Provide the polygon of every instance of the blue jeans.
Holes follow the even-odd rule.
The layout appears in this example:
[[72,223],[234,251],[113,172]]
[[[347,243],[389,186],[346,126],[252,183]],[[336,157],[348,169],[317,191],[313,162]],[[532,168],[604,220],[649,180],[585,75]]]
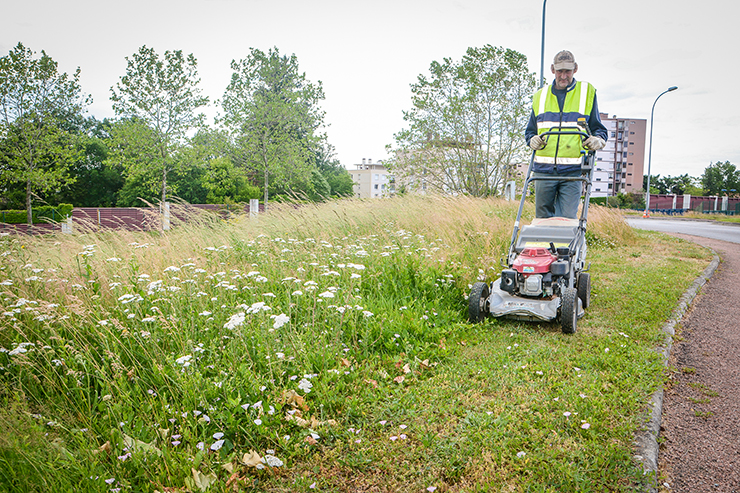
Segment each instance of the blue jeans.
[[[580,201],[583,182],[579,181],[541,180],[534,181],[535,187],[535,192],[536,218],[563,217],[575,219],[577,216],[578,208]],[[533,177],[581,177],[581,170],[563,173],[533,173]]]

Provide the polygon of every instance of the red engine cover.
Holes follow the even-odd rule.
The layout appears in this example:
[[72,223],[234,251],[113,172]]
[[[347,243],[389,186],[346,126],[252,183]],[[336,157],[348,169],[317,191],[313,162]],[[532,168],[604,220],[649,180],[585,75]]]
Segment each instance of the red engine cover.
[[522,252],[515,260],[513,264],[513,268],[520,273],[527,275],[532,274],[543,274],[550,271],[550,266],[558,257],[545,248],[533,247],[527,247]]

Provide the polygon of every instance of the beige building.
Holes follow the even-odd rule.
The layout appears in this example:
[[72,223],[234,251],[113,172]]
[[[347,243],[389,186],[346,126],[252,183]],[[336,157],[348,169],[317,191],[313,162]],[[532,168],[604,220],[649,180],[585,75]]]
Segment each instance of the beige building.
[[373,163],[371,159],[367,159],[363,158],[361,164],[355,164],[356,170],[348,170],[354,182],[353,190],[355,198],[379,198],[391,196],[394,192],[394,180],[392,176],[381,162]]

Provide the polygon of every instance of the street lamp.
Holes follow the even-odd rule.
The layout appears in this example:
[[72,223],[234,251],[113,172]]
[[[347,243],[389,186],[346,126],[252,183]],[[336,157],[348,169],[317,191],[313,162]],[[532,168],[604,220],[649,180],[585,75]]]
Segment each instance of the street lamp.
[[545,20],[546,4],[547,0],[543,0],[542,23],[541,49],[540,77],[539,88],[543,87],[544,83],[544,52],[545,30]]
[[665,94],[679,88],[676,86],[672,86],[665,91],[660,94],[656,99],[652,107],[651,114],[651,125],[649,147],[648,171],[646,196],[646,200],[645,217],[649,216],[650,194],[650,184],[651,162],[652,145],[653,125],[653,118],[655,105],[660,97]]

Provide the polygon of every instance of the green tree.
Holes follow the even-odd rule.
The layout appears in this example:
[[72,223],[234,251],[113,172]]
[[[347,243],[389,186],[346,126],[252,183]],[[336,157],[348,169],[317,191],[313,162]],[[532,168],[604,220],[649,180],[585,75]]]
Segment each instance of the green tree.
[[152,163],[161,162],[161,149],[156,131],[145,122],[137,117],[120,119],[114,122],[109,129],[110,138],[108,142],[109,150],[105,164],[110,167],[123,169],[125,173],[125,182],[118,196],[116,205],[130,207],[142,205],[140,198],[148,202],[155,202],[162,196],[163,176],[163,167],[165,175],[172,166],[173,156],[167,155],[167,166],[152,165]]
[[354,182],[349,172],[337,161],[330,161],[319,164],[318,168],[330,187],[330,193],[332,197],[353,197]]
[[[665,194],[665,186],[663,180],[659,174],[655,174],[650,176],[650,194]],[[647,184],[648,176],[644,174],[643,179],[643,190],[647,190]]]
[[115,157],[124,167],[129,175],[140,174],[147,168],[145,175],[149,173],[149,168],[156,169],[160,177],[161,202],[166,202],[168,191],[167,182],[168,172],[176,168],[177,162],[174,156],[180,147],[186,143],[188,131],[203,125],[205,116],[197,111],[208,103],[208,97],[201,96],[196,58],[191,54],[186,56],[180,51],[166,51],[161,59],[153,49],[143,46],[130,58],[126,57],[127,65],[126,73],[110,92],[116,115],[129,120],[117,134],[116,153],[123,147],[128,151],[143,150],[146,156],[135,157],[132,153],[118,153]]
[[118,192],[123,186],[125,181],[122,167],[108,161],[111,121],[107,120],[99,121],[92,117],[85,120],[79,130],[83,152],[80,160],[70,166],[69,173],[74,179],[73,183],[68,183],[53,193],[45,195],[45,200],[51,204],[68,203],[83,207],[112,207],[116,205]]
[[37,193],[49,191],[74,180],[68,173],[69,167],[79,159],[81,152],[77,136],[66,128],[71,119],[80,118],[85,106],[92,101],[90,97],[82,94],[79,82],[80,72],[79,67],[71,77],[65,73],[59,74],[57,63],[43,51],[38,59],[33,51],[19,44],[0,60],[0,181],[7,185],[18,183],[25,184],[25,202],[28,224],[32,225],[32,197]]
[[222,204],[247,202],[251,199],[258,199],[261,193],[259,188],[250,183],[249,177],[244,169],[237,167],[227,157],[221,157],[212,160],[208,163],[203,181],[203,185],[207,192],[206,202],[212,204]]
[[[651,193],[656,194],[670,194],[683,195],[696,190],[696,185],[697,179],[686,174],[674,177],[668,176],[662,177],[659,175],[651,175]],[[643,190],[647,185],[647,176],[643,176]]]
[[247,58],[231,64],[233,72],[230,84],[226,88],[222,102],[224,113],[223,121],[233,134],[237,155],[237,163],[258,174],[263,187],[265,207],[271,192],[283,195],[310,194],[313,186],[312,175],[312,153],[326,138],[319,130],[323,125],[324,114],[318,104],[324,97],[321,81],[314,85],[307,79],[305,73],[300,73],[296,56],[281,56],[277,48],[270,49],[267,53],[253,48]]
[[523,160],[524,146],[523,131],[531,109],[530,102],[535,86],[534,74],[529,72],[525,56],[513,50],[486,45],[481,48],[469,48],[460,62],[446,57],[442,62],[431,62],[429,76],[419,75],[416,83],[411,85],[413,109],[404,112],[404,119],[409,126],[395,135],[396,149],[388,147],[393,157],[385,163],[402,184],[414,188],[425,188],[447,193],[463,193],[478,196],[500,195],[506,182],[510,179],[512,164]]
[[696,179],[686,174],[673,177],[666,177],[666,183],[667,193],[670,193],[678,195],[682,195],[688,192],[687,190],[695,186]]
[[[723,162],[719,162],[711,164],[706,168],[701,178],[702,185],[706,194],[715,196],[722,195],[734,195],[740,193],[740,172],[735,165],[727,161]],[[731,192],[734,188],[735,192]]]
[[314,152],[316,167],[325,180],[329,187],[328,195],[332,197],[349,197],[353,196],[353,191],[354,183],[350,174],[333,156],[333,149],[328,145]]
[[234,165],[234,153],[233,146],[227,133],[221,130],[203,129],[194,136],[191,142],[191,146],[183,152],[184,158],[202,167],[203,173],[200,179],[200,184],[206,194],[204,202],[214,204],[223,204],[245,202],[251,199],[256,199],[260,197],[260,190],[250,182],[250,178],[247,169]]

